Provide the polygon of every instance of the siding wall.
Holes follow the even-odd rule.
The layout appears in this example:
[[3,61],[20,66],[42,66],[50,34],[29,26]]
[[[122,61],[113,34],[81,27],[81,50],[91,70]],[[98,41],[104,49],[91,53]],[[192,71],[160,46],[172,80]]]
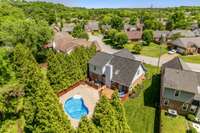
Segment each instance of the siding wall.
[[164,89],[164,96],[163,94],[164,98],[165,98],[181,102],[188,103],[189,103],[193,100],[194,94],[182,91],[180,92],[179,96],[175,96],[174,93],[175,95],[175,89],[165,88]]
[[[91,72],[99,75],[103,75],[103,74],[105,70],[105,68],[104,67],[95,66],[94,65],[90,64],[89,65],[89,72]],[[95,68],[95,67],[96,67],[96,71]]]
[[142,66],[143,65],[140,65],[135,75],[134,76],[133,81],[132,79],[132,84],[134,84],[140,77],[141,79],[141,76],[145,75],[145,72]]

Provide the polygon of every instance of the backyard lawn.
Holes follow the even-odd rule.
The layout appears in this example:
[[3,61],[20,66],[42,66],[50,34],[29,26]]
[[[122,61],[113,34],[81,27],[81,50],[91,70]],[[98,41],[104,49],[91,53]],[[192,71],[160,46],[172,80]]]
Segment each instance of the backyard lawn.
[[157,70],[158,69],[149,65],[146,65],[147,71],[147,78],[144,82],[142,89],[143,88],[138,97],[131,99],[131,98],[127,101],[124,104],[125,109],[128,122],[129,125],[133,133],[158,133],[159,123],[159,112],[156,108],[155,106],[159,104],[159,80],[159,76],[153,74],[156,74]]
[[186,133],[187,130],[186,121],[185,117],[181,116],[173,117],[165,115],[165,111],[162,111],[161,114],[161,120],[162,124],[161,122],[162,126],[161,127],[162,133],[169,133],[173,131],[173,133]]
[[143,46],[141,51],[140,54],[142,55],[154,57],[159,57],[160,53],[160,46],[161,46],[161,55],[162,55],[168,52],[167,47],[166,45],[160,45],[154,43],[152,43],[148,46]]
[[181,56],[181,57],[185,62],[196,63],[200,64],[200,55],[190,55],[188,56]]
[[143,55],[153,57],[159,57],[160,53],[160,46],[161,46],[161,55],[162,55],[168,52],[167,47],[166,45],[160,45],[154,43],[152,43],[148,46],[142,46],[142,44],[137,42],[132,42],[130,43],[125,45],[124,48],[128,49],[131,53],[133,51],[133,47],[136,45],[140,45],[141,47],[141,49],[140,54]]

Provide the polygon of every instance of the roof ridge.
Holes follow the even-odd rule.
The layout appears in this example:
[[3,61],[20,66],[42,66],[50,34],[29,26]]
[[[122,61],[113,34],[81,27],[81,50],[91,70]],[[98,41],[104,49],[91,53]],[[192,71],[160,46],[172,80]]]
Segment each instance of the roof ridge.
[[[114,55],[115,56],[119,57],[133,61],[139,62],[142,63],[142,61],[137,60],[129,58],[123,57],[124,56]],[[113,58],[113,57],[112,56],[112,58]]]

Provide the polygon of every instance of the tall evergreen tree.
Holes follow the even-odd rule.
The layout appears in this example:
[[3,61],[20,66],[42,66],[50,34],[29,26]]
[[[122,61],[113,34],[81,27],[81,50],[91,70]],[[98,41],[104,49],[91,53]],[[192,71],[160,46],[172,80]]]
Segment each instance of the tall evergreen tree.
[[48,66],[47,77],[49,78],[50,82],[51,85],[56,92],[64,88],[66,88],[79,81],[80,80],[85,79],[87,75],[87,68],[88,70],[87,64],[90,58],[94,55],[96,51],[96,47],[95,46],[91,46],[90,48],[79,47],[69,55],[67,55],[63,53],[55,53],[51,51],[49,54],[48,62]]
[[107,98],[104,96],[103,95],[97,104],[94,112],[93,119],[94,124],[96,125],[100,132],[105,133],[117,133],[118,129],[118,121],[116,117],[116,113],[114,109]]
[[69,133],[73,132],[69,122],[60,105],[57,97],[54,93],[48,82],[49,81],[46,81],[43,74],[42,73],[33,56],[30,52],[30,50],[22,45],[17,45],[15,49],[14,50],[13,57],[14,67],[17,72],[18,77],[24,85],[25,98],[24,103],[25,108],[24,111],[24,115],[26,124],[25,129],[26,132],[50,132]]
[[118,91],[115,91],[112,96],[111,104],[113,107],[116,113],[116,115],[118,122],[118,128],[117,132],[124,133],[131,133],[131,131],[127,123],[127,121],[125,115],[125,111],[123,106],[120,100],[118,93]]
[[93,123],[91,122],[92,121],[87,118],[88,117],[83,117],[80,122],[78,128],[77,133],[99,133],[98,129],[97,129]]

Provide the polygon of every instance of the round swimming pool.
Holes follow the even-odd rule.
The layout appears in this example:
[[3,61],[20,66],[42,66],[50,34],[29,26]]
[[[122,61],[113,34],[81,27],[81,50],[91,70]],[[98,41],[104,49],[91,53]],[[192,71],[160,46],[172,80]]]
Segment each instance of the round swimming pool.
[[74,119],[79,120],[82,118],[80,117],[86,116],[88,113],[89,112],[87,107],[85,105],[83,100],[81,96],[77,95],[74,96],[65,101],[64,106],[64,111]]

